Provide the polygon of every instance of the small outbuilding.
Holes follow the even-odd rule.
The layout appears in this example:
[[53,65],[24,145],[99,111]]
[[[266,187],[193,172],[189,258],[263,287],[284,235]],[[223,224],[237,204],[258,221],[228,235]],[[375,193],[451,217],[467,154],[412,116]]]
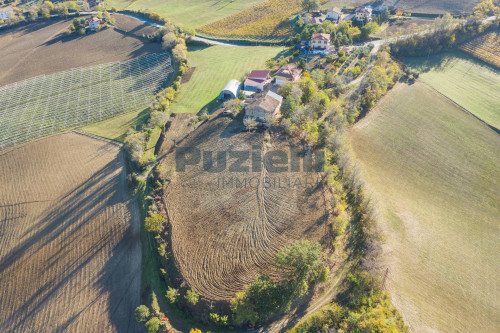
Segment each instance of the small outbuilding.
[[341,20],[342,16],[342,10],[336,7],[333,7],[327,11],[327,14],[326,19],[329,20],[337,22]]
[[241,82],[237,80],[233,79],[228,82],[224,88],[220,93],[218,98],[219,100],[223,100],[236,99],[238,96],[240,90],[241,84]]
[[96,17],[91,17],[88,19],[89,27],[92,30],[97,30],[101,21]]
[[244,83],[244,88],[245,92],[254,92],[263,91],[267,83],[269,83],[270,77],[270,71],[268,70],[253,70],[248,76]]

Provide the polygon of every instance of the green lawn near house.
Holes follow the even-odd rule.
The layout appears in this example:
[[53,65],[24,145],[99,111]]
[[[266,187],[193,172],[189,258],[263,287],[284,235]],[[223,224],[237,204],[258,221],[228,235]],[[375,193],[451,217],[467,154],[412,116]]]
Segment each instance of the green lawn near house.
[[176,99],[170,108],[170,112],[181,113],[197,113],[206,108],[210,113],[217,104],[217,98],[220,92],[225,86],[229,80],[234,79],[240,80],[246,74],[254,69],[265,69],[265,61],[283,52],[285,48],[277,47],[241,47],[219,46],[202,47],[198,46],[189,48],[188,57],[189,66],[195,69],[189,81],[182,84],[180,92]]

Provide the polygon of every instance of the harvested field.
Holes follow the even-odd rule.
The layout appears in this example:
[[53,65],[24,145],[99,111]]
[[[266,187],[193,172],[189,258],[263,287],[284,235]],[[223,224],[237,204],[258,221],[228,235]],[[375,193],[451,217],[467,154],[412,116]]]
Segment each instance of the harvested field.
[[500,32],[491,32],[476,38],[460,47],[464,51],[500,69]]
[[406,12],[414,13],[435,14],[443,14],[448,13],[456,15],[465,14],[471,14],[474,7],[483,0],[390,0],[385,2],[386,5],[395,7]]
[[[231,172],[231,166],[235,159],[228,158],[226,170],[219,172],[204,171],[201,163],[196,166],[187,166],[185,172],[177,172],[165,195],[165,200],[171,225],[172,251],[181,273],[188,284],[202,296],[216,300],[228,300],[248,285],[260,274],[277,275],[271,260],[284,245],[290,245],[300,239],[324,241],[328,233],[327,225],[329,218],[326,189],[316,181],[323,174],[308,172],[286,172],[274,173],[260,163],[255,163],[263,168],[259,172]],[[278,150],[289,152],[288,142],[284,137],[272,136],[270,141],[271,147],[263,145],[264,134],[244,132],[241,121],[218,117],[210,120],[192,133],[178,145],[178,149],[184,147],[197,147],[201,152],[234,151],[252,151],[253,146],[262,147],[265,151]],[[311,177],[311,186],[305,186],[306,177]],[[295,185],[298,178],[303,186]],[[247,161],[243,165],[249,166],[251,162]],[[269,182],[264,186],[265,176]],[[237,185],[246,181],[246,185]],[[233,178],[233,185],[228,184]]]
[[64,35],[73,20],[56,21],[52,20],[0,31],[0,86],[39,75],[55,73],[77,67],[94,65],[117,61],[127,60],[153,52],[161,52],[160,44],[150,42],[142,38],[142,33],[152,33],[155,29],[136,19],[121,15],[115,15],[116,21],[116,27],[107,29],[82,37],[73,35],[69,36]]
[[373,199],[379,209],[379,220],[386,233],[382,266],[389,268],[387,287],[394,303],[413,332],[498,332],[500,313],[500,263],[497,258],[500,251],[499,235],[500,197],[500,136],[496,132],[448,99],[421,82],[411,86],[399,84],[364,118],[351,130],[350,141]]
[[0,154],[0,332],[139,332],[140,328],[133,316],[134,308],[140,304],[141,266],[140,222],[137,204],[127,196],[123,156],[119,146],[75,133],[67,133],[42,139],[4,152]]

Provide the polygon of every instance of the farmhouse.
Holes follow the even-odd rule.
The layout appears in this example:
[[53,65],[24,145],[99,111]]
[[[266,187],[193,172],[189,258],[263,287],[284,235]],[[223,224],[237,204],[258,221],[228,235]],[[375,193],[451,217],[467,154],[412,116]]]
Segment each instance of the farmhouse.
[[328,20],[335,21],[337,22],[341,20],[342,16],[342,12],[340,8],[335,7],[328,10],[327,13],[326,19]]
[[244,83],[244,90],[247,92],[254,92],[263,91],[265,86],[269,81],[270,77],[270,71],[268,70],[253,70],[248,76]]
[[357,8],[355,12],[355,16],[356,20],[361,21],[368,20],[369,22],[372,18],[372,8],[365,6],[363,7]]
[[97,30],[100,23],[101,23],[99,19],[96,17],[91,17],[88,19],[89,27],[92,30]]
[[12,7],[6,7],[4,8],[0,8],[0,19],[6,19],[10,16],[12,11]]
[[288,64],[283,66],[276,72],[275,77],[275,84],[278,85],[282,85],[288,82],[295,82],[299,80],[301,76],[303,71],[297,67],[293,64]]
[[219,95],[219,100],[221,100],[236,99],[240,90],[241,82],[237,80],[234,79],[229,81]]
[[269,126],[279,115],[283,97],[269,90],[265,95],[257,96],[252,102],[246,106],[245,114],[245,118],[253,118],[259,123],[265,126]]
[[310,45],[313,50],[323,50],[327,49],[331,46],[330,39],[330,34],[322,33],[314,33],[312,36],[311,40]]

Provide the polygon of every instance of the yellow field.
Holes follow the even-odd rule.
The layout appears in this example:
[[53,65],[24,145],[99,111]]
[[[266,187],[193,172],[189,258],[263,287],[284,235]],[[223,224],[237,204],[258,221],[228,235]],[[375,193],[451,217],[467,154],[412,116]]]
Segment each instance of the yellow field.
[[200,28],[199,31],[209,34],[224,36],[269,36],[278,37],[291,35],[293,32],[287,19],[292,15],[301,11],[301,0],[269,0],[265,2],[218,21],[211,23]]
[[461,46],[461,49],[466,52],[490,64],[500,68],[500,33],[496,32],[492,32],[477,38]]

